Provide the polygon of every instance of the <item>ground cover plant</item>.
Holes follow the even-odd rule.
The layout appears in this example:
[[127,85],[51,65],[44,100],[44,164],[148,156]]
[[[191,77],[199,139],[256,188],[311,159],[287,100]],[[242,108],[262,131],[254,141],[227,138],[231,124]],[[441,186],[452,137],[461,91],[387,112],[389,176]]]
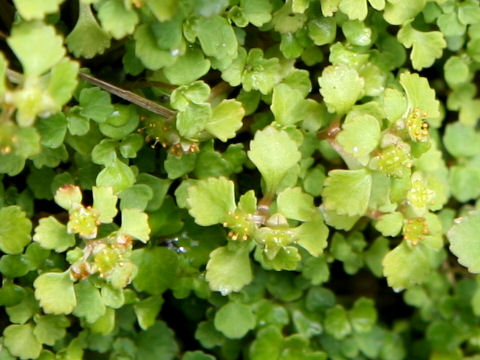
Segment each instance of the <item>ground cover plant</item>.
[[480,232],[480,101],[476,92],[480,59],[480,5],[478,0],[0,0],[0,331],[0,359],[276,360],[371,359],[480,359]]

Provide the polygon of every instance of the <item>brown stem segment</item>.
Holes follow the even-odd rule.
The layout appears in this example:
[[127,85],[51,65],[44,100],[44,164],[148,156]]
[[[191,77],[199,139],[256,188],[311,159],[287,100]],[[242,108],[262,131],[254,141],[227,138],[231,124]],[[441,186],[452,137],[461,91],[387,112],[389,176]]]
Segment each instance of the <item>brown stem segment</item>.
[[162,116],[170,120],[176,113],[176,112],[161,105],[157,103],[132,92],[128,90],[118,87],[112,84],[80,71],[79,76],[85,80],[121,98],[137,105],[149,111]]

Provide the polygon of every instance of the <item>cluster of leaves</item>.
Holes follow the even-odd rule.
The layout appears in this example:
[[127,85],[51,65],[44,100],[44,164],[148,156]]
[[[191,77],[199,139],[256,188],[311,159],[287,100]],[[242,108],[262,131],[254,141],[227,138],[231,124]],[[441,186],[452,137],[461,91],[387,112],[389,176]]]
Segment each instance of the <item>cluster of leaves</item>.
[[225,360],[480,359],[480,274],[480,106],[475,79],[480,68],[480,4],[475,0],[17,0],[0,2],[0,298],[1,314],[0,359],[96,359]]

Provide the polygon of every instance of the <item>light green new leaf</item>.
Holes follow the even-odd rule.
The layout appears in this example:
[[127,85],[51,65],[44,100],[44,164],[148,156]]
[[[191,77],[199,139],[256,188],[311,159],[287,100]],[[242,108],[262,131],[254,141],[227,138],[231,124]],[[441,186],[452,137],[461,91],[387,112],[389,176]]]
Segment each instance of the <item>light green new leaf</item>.
[[150,228],[148,222],[148,218],[147,214],[143,212],[139,209],[133,208],[135,209],[123,209],[121,213],[122,221],[120,232],[127,234],[145,243],[149,240]]
[[63,41],[62,37],[56,34],[54,27],[36,21],[34,22],[24,22],[13,27],[11,34],[7,41],[10,47],[21,62],[25,75],[30,76],[41,75],[51,68],[63,58],[66,52],[63,46]]
[[447,45],[443,35],[440,31],[421,32],[415,29],[408,23],[401,28],[397,35],[398,41],[408,48],[412,47],[412,51],[410,57],[414,69],[419,70],[429,67],[434,63],[435,59],[442,57],[443,50]]
[[139,19],[138,15],[134,9],[127,9],[124,3],[114,0],[109,0],[102,3],[98,10],[98,17],[104,30],[108,31],[116,39],[120,39],[127,35],[132,34]]
[[89,4],[83,1],[79,1],[79,16],[76,24],[74,28],[66,38],[65,41],[70,51],[77,57],[91,58],[98,54],[102,54],[110,45],[110,35],[105,32],[98,24]]
[[30,234],[32,227],[31,221],[26,216],[25,212],[18,206],[8,206],[0,209],[0,250],[7,254],[18,254],[22,252],[24,248],[30,241]]
[[206,278],[209,283],[210,288],[215,291],[219,291],[222,295],[226,295],[230,293],[239,291],[253,280],[248,248],[232,250],[225,246],[226,247],[219,247],[210,253],[210,258],[207,264]]
[[307,221],[311,219],[315,215],[316,209],[313,202],[313,198],[311,195],[304,193],[300,187],[295,187],[293,188],[288,188],[279,193],[277,197],[277,201],[278,211],[288,218],[303,221]]
[[320,92],[323,97],[329,111],[330,112],[335,112],[339,114],[343,114],[347,112],[363,94],[364,85],[364,81],[355,69],[342,63],[338,63],[340,64],[327,66],[323,71],[321,76],[318,80],[320,87]]
[[112,186],[115,194],[116,194],[126,189],[134,184],[135,180],[135,175],[131,168],[127,165],[119,160],[117,160],[111,165],[106,167],[97,175],[96,182],[97,186],[106,186],[104,187]]
[[300,159],[301,155],[294,140],[293,141],[285,131],[274,129],[276,128],[270,126],[260,131],[257,131],[253,140],[250,144],[250,149],[248,152],[248,156],[252,162],[256,165],[266,183],[266,193],[275,193],[280,183],[286,174]]
[[467,215],[457,219],[451,229],[447,232],[447,237],[450,243],[450,249],[458,258],[459,263],[468,268],[469,271],[473,273],[480,273],[480,212],[472,212]]
[[243,71],[242,84],[245,91],[250,91],[254,89],[258,90],[266,96],[281,79],[282,68],[279,62],[278,58],[265,58],[262,49],[254,48],[249,51],[247,58],[245,70]]
[[348,116],[342,127],[342,131],[337,135],[336,140],[342,147],[344,151],[348,153],[358,160],[362,165],[366,165],[369,160],[369,155],[377,146],[380,139],[380,130],[381,132],[379,121],[371,115],[365,114],[366,115]]
[[400,83],[405,91],[410,109],[417,108],[426,113],[427,118],[436,118],[440,116],[440,105],[439,101],[435,99],[435,91],[430,87],[427,79],[415,73],[404,72],[400,76]]
[[39,243],[43,248],[53,250],[57,252],[62,252],[69,248],[75,244],[75,235],[67,233],[67,229],[65,225],[60,223],[59,221],[52,216],[40,219],[39,223],[35,229],[35,233],[33,237],[33,240]]
[[59,8],[59,5],[65,0],[14,0],[15,7],[22,17],[27,20],[39,19],[43,19],[45,15],[57,12]]
[[427,277],[430,271],[430,263],[427,256],[420,246],[408,247],[404,241],[402,243],[386,254],[382,262],[384,275],[387,279],[388,284],[396,291],[398,291],[416,284],[421,284]]
[[93,207],[97,210],[99,217],[97,219],[103,223],[112,223],[113,219],[117,214],[117,208],[116,206],[118,198],[117,196],[113,194],[113,187],[92,186],[93,200]]
[[34,282],[35,293],[35,297],[39,302],[45,313],[58,314],[70,314],[74,309],[77,303],[73,284],[68,271],[62,273],[52,272],[43,273],[36,278]]
[[219,139],[224,142],[231,138],[235,137],[236,131],[241,128],[243,116],[245,115],[245,111],[241,103],[233,99],[227,99],[229,100],[224,100],[217,106],[213,110],[210,119],[206,121],[205,128],[206,130]]
[[239,339],[246,335],[247,332],[255,327],[256,321],[255,315],[254,315],[250,306],[241,303],[233,302],[229,302],[218,310],[215,315],[214,320],[215,328],[221,332],[227,337],[233,339]]
[[38,358],[42,349],[42,344],[39,342],[34,334],[34,328],[32,323],[28,323],[21,325],[10,325],[6,327],[3,333],[3,342],[9,353],[21,359],[34,359]]
[[311,220],[301,225],[295,229],[295,237],[297,240],[296,242],[305,249],[313,256],[319,256],[327,245],[327,240],[329,232],[328,228],[323,221],[323,218],[320,213],[317,213],[315,217]]
[[370,197],[372,182],[372,177],[364,168],[357,170],[334,170],[330,171],[324,183],[324,189],[322,194],[323,198],[323,204],[326,210],[331,210],[340,215],[346,215],[351,216],[358,215],[363,216],[367,209]]
[[194,217],[197,224],[204,226],[212,225],[223,222],[227,215],[235,209],[234,186],[233,182],[223,177],[217,178],[209,178],[199,181],[192,186],[188,188],[188,196],[187,201],[189,208],[189,213]]

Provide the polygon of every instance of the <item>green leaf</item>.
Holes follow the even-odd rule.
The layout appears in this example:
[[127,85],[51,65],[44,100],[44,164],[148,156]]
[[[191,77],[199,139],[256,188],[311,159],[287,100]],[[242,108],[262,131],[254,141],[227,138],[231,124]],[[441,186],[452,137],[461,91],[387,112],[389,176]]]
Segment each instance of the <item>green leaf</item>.
[[75,296],[77,300],[77,304],[73,310],[73,314],[78,317],[85,319],[87,323],[93,323],[106,313],[106,308],[103,300],[98,289],[88,280],[84,279],[74,285]]
[[140,327],[145,330],[155,324],[155,320],[159,313],[162,305],[164,301],[161,296],[151,296],[139,302],[134,305],[134,310]]
[[212,114],[211,105],[207,103],[200,104],[189,104],[184,110],[177,114],[176,121],[176,126],[180,135],[188,139],[196,139],[199,135],[205,128],[207,121],[211,118]]
[[40,219],[39,223],[35,229],[35,233],[33,237],[33,240],[38,242],[43,248],[53,250],[57,252],[63,252],[67,249],[75,245],[75,238],[74,234],[67,233],[67,227],[52,216]]
[[105,122],[107,118],[113,113],[114,109],[111,103],[111,99],[109,93],[100,89],[96,87],[89,88],[85,88],[80,92],[79,103],[82,109],[80,114],[85,117],[93,120],[99,123]]
[[403,226],[404,216],[399,212],[392,212],[394,213],[383,214],[380,218],[375,224],[375,228],[381,233],[385,236],[397,236],[400,232]]
[[112,187],[115,195],[116,194],[126,189],[134,184],[135,180],[135,175],[130,167],[124,163],[117,159],[112,165],[106,167],[97,175],[96,182],[96,186]]
[[208,18],[200,18],[196,26],[196,30],[199,41],[205,55],[214,57],[220,60],[224,60],[231,61],[237,54],[238,43],[233,29],[224,17],[218,16],[213,16]]
[[62,186],[58,188],[55,194],[54,199],[57,204],[66,210],[70,210],[75,205],[81,204],[82,200],[82,193],[79,187],[71,184],[67,184]]
[[38,304],[34,296],[33,290],[29,288],[24,289],[23,296],[20,302],[14,305],[10,306],[5,309],[11,322],[21,324],[25,323],[33,317],[38,311]]
[[257,334],[256,338],[252,343],[249,350],[250,358],[253,360],[262,360],[279,359],[280,355],[282,351],[283,340],[283,336],[281,331],[278,326],[271,325],[260,329]]
[[229,100],[224,100],[212,110],[212,114],[205,124],[205,129],[213,135],[225,143],[229,139],[235,137],[236,131],[240,129],[243,124],[242,120],[245,113],[241,103],[233,99],[227,99]]
[[253,48],[248,53],[245,69],[242,78],[242,84],[245,91],[258,90],[265,95],[271,92],[273,88],[281,79],[281,75],[282,69],[278,59],[274,58],[265,59],[263,51],[257,48]]
[[461,202],[466,202],[478,198],[480,194],[480,169],[475,165],[466,164],[462,166],[454,166],[450,167],[449,172],[449,182],[451,194],[458,200]]
[[480,235],[480,213],[476,212],[472,212],[467,215],[456,219],[453,226],[447,233],[447,237],[450,243],[450,249],[458,258],[459,263],[468,268],[469,272],[476,273],[480,273]]
[[310,220],[315,215],[316,209],[313,203],[313,197],[303,192],[300,187],[295,187],[293,188],[288,188],[279,193],[277,197],[277,201],[278,211],[284,215],[288,218],[302,221],[306,221]]
[[133,105],[128,105],[116,104],[114,107],[114,111],[107,117],[105,121],[100,123],[99,126],[101,133],[111,138],[119,140],[123,140],[138,127],[139,121],[139,115]]
[[58,315],[35,315],[35,321],[36,325],[33,333],[42,344],[53,346],[57,340],[64,338],[66,334],[66,328],[71,324],[67,317]]
[[301,225],[295,229],[297,241],[297,243],[309,252],[313,256],[319,256],[327,245],[327,240],[329,231],[327,226],[324,224],[323,219],[320,213],[317,213],[312,220]]
[[135,9],[126,9],[126,3],[113,0],[109,0],[102,3],[98,10],[98,17],[104,30],[108,31],[115,39],[120,39],[127,35],[132,34],[139,19]]
[[221,295],[226,295],[232,292],[238,292],[246,285],[250,283],[252,279],[252,271],[249,256],[249,252],[247,248],[231,249],[227,247],[219,247],[210,253],[210,259],[207,264],[206,279],[209,283],[211,289],[215,291],[220,291]]
[[276,192],[282,180],[290,169],[300,160],[300,153],[295,142],[289,136],[285,131],[278,130],[270,126],[255,133],[254,139],[250,142],[250,149],[248,152],[248,156],[258,169],[266,183],[266,192],[270,194]]
[[320,46],[332,43],[335,39],[337,27],[336,23],[334,19],[325,17],[326,18],[319,18],[313,19],[308,22],[308,35],[313,41],[315,45]]
[[380,138],[380,125],[377,119],[371,115],[365,114],[366,115],[348,116],[342,125],[342,129],[336,138],[337,142],[341,145],[344,150],[358,160],[362,165],[366,165],[369,160],[369,155],[378,145]]
[[196,351],[189,351],[185,352],[182,358],[182,360],[214,360],[216,359],[212,356],[204,353],[204,352],[198,350]]
[[121,202],[120,205],[120,209],[136,208],[142,210],[142,211],[146,209],[148,202],[152,199],[154,195],[152,189],[148,185],[142,184],[136,184],[121,192],[120,195]]
[[203,226],[213,225],[218,223],[222,223],[229,213],[235,209],[234,188],[233,182],[223,177],[217,178],[209,178],[199,181],[192,186],[188,188],[188,195],[187,202],[189,206],[189,212],[194,218],[196,223]]
[[340,215],[346,215],[350,216],[359,215],[364,215],[367,209],[370,197],[372,182],[372,176],[364,169],[358,170],[334,170],[330,171],[324,183],[323,198],[323,204],[326,210],[331,210]]
[[41,138],[41,145],[52,148],[56,148],[62,145],[67,129],[67,122],[65,117],[62,113],[58,113],[54,115],[46,118],[40,118],[37,122],[36,126],[40,134]]
[[147,214],[143,212],[139,209],[134,208],[132,209],[123,209],[121,213],[122,217],[122,224],[120,230],[120,232],[131,236],[145,243],[149,240],[150,230],[148,223],[148,218]]
[[78,83],[77,78],[80,64],[65,58],[52,67],[47,88],[48,92],[57,105],[59,111],[61,106],[65,105],[71,98]]
[[40,305],[46,313],[57,314],[68,314],[73,311],[77,303],[73,283],[70,278],[69,271],[62,273],[51,272],[43,273],[36,278],[34,282],[35,294],[35,298],[39,301]]
[[365,333],[370,331],[376,322],[377,318],[377,314],[375,306],[373,300],[362,297],[356,300],[352,308],[349,313],[350,320],[353,330],[357,333]]
[[425,281],[430,271],[430,264],[427,256],[422,249],[418,246],[411,248],[408,247],[404,241],[402,243],[389,252],[384,258],[382,262],[384,275],[387,279],[389,285],[397,292],[405,288],[408,288],[416,284],[420,284]]
[[117,146],[117,142],[111,139],[103,139],[98,144],[93,147],[91,154],[92,162],[101,165],[108,166],[115,162],[117,158],[116,148]]
[[27,218],[25,212],[23,212],[19,206],[8,206],[0,209],[0,222],[3,226],[0,226],[0,250],[8,254],[17,254],[22,252],[24,248],[31,240],[30,233],[32,229],[31,221]]
[[7,40],[8,44],[22,64],[23,69],[26,76],[30,76],[41,75],[51,68],[63,58],[65,54],[65,50],[63,46],[62,36],[57,35],[54,28],[41,22],[24,22],[19,25],[14,26],[10,36]]
[[90,330],[93,334],[106,335],[110,334],[114,330],[115,324],[115,310],[107,306],[105,313],[97,320],[93,323],[89,325]]
[[385,7],[383,15],[386,21],[393,25],[401,25],[405,23],[410,20],[414,19],[418,13],[420,13],[425,6],[427,0],[404,0],[400,1],[387,1]]
[[404,89],[408,100],[410,110],[413,108],[418,108],[422,113],[426,113],[426,118],[436,118],[440,116],[440,111],[439,109],[440,105],[439,101],[435,99],[435,91],[431,89],[426,78],[421,77],[415,73],[404,72],[400,76],[400,83]]
[[282,83],[275,86],[273,93],[271,109],[275,117],[275,121],[285,126],[292,125],[302,120],[305,115],[306,104],[304,100],[304,97],[301,91],[292,88],[288,85]]
[[179,348],[175,340],[174,334],[172,330],[171,331],[163,321],[157,322],[151,327],[145,331],[140,332],[136,338],[136,342],[138,349],[136,356],[137,359],[148,360],[173,360],[176,356],[178,354]]
[[0,259],[0,271],[3,276],[13,278],[17,277],[21,277],[28,273],[31,268],[28,262],[25,257],[18,254],[14,255],[7,255],[3,254]]
[[65,0],[14,0],[15,8],[25,20],[42,19],[44,18],[46,14],[49,14],[57,12],[59,8],[59,5]]
[[333,307],[327,310],[325,314],[324,325],[326,332],[330,334],[337,339],[342,339],[346,336],[351,333],[352,329],[351,325],[348,318],[347,313],[342,306],[337,304]]
[[272,10],[272,5],[270,0],[240,0],[240,6],[245,16],[251,24],[259,27],[271,20],[272,16],[271,14]]
[[157,19],[162,22],[169,20],[176,14],[178,2],[174,0],[151,0],[146,3]]
[[117,214],[117,210],[116,206],[118,197],[113,194],[113,189],[114,188],[110,187],[92,186],[93,200],[93,206],[99,214],[98,220],[103,223],[111,223]]
[[151,28],[148,24],[143,24],[138,26],[134,34],[135,44],[135,54],[141,61],[145,67],[151,70],[157,70],[163,67],[173,65],[178,59],[177,53],[169,50],[165,50],[159,47],[154,34]]
[[321,76],[318,80],[320,87],[320,92],[327,106],[329,112],[335,112],[339,114],[343,114],[347,112],[363,94],[364,82],[355,69],[347,65],[340,63],[341,64],[327,66],[323,71]]
[[253,329],[256,323],[256,319],[250,306],[241,303],[233,302],[229,302],[218,310],[215,315],[214,320],[215,328],[221,332],[227,337],[233,339],[243,338],[249,330]]
[[447,124],[443,139],[443,143],[450,154],[457,158],[466,157],[471,157],[480,153],[480,134],[475,131],[473,127],[462,124],[456,121],[455,123]]
[[6,327],[3,333],[4,338],[3,342],[9,353],[21,359],[31,359],[38,358],[42,349],[42,344],[39,342],[34,334],[34,329],[33,324],[29,323],[28,324],[18,325],[10,325]]
[[420,70],[432,66],[436,59],[441,57],[444,49],[447,45],[442,33],[438,31],[422,32],[415,29],[409,24],[407,24],[402,26],[397,35],[398,41],[408,48],[412,48],[410,56],[414,70]]
[[161,294],[167,289],[174,284],[176,280],[176,276],[178,260],[174,251],[165,247],[155,247],[151,249],[142,248],[134,250],[131,256],[131,259],[138,268],[138,272],[133,281],[133,285],[137,291],[144,291],[155,296]]
[[350,20],[358,20],[362,21],[366,18],[368,11],[367,4],[367,0],[341,0],[339,4],[339,10],[346,14]]
[[105,32],[98,24],[95,17],[92,12],[90,4],[86,2],[80,1],[79,4],[79,14],[78,19],[74,28],[66,38],[65,41],[70,51],[77,57],[83,57],[89,59],[98,54],[102,54],[110,45],[110,35]]
[[204,57],[203,52],[197,48],[191,48],[189,47],[184,55],[180,57],[174,64],[163,69],[165,76],[171,84],[181,85],[188,84],[198,79],[207,73],[210,68],[210,61]]

